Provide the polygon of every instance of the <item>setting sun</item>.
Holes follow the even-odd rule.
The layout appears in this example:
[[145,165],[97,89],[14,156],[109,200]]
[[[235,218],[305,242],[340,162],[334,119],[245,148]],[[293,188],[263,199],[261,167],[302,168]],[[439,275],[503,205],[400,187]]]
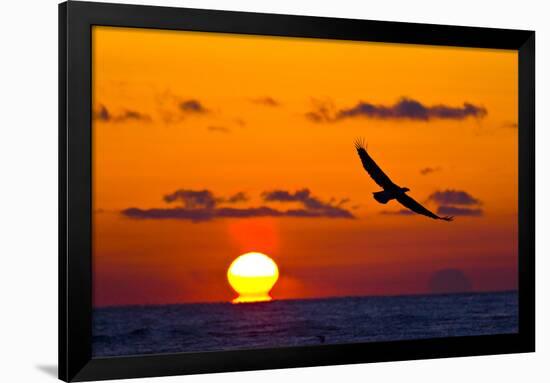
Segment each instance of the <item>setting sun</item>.
[[272,299],[269,293],[279,277],[278,267],[272,259],[261,253],[251,252],[242,255],[235,259],[231,264],[227,272],[227,276],[230,286],[240,295],[231,302],[239,303],[269,301]]

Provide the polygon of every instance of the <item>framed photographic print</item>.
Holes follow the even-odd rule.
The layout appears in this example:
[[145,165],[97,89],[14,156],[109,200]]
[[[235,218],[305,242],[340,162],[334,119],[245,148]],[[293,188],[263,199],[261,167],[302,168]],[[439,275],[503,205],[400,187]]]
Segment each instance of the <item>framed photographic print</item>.
[[59,5],[59,175],[59,378],[74,381],[523,352],[534,350],[534,32],[526,31],[96,3],[70,1]]

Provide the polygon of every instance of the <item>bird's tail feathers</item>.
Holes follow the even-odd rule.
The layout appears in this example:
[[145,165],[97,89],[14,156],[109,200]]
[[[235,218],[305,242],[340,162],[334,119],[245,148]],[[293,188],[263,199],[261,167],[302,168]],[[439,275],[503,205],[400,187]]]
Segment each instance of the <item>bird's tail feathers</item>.
[[365,140],[366,139],[362,137],[358,137],[354,142],[355,148],[358,150],[362,149],[366,150],[367,148],[367,144]]

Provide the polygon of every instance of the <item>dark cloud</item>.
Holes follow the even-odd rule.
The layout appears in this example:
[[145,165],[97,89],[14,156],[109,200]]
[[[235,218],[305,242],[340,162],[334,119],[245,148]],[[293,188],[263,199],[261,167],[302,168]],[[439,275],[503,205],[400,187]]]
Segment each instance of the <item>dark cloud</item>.
[[344,119],[360,117],[379,119],[406,119],[422,121],[428,121],[434,119],[442,119],[461,120],[471,117],[481,118],[487,115],[487,110],[483,107],[466,102],[461,106],[452,106],[441,104],[427,106],[416,100],[408,98],[403,98],[392,105],[373,104],[368,102],[360,101],[354,107],[337,110],[333,112],[326,106],[321,105],[315,110],[306,114],[307,118],[315,122],[332,122]]
[[283,211],[266,206],[243,208],[222,207],[214,209],[192,209],[178,208],[164,209],[160,208],[150,209],[129,208],[122,211],[122,214],[130,218],[141,219],[170,219],[189,220],[197,222],[211,220],[217,218],[243,218],[266,217],[288,217],[311,218],[355,218],[352,214],[348,212],[334,210],[328,211],[313,211],[305,209],[294,209]]
[[222,200],[225,202],[230,203],[234,203],[245,202],[249,200],[248,196],[243,192],[238,192]]
[[385,210],[380,212],[380,214],[385,215],[403,215],[407,216],[417,214],[407,209],[399,209],[401,210],[393,211],[389,211]]
[[[460,216],[479,217],[485,213],[480,207],[482,204],[480,200],[475,198],[470,194],[464,191],[448,189],[441,191],[436,191],[429,196],[426,202],[432,202],[438,205],[436,211],[438,215],[449,216]],[[407,216],[414,215],[417,214],[407,209],[401,209],[394,211],[389,211],[385,210],[380,212],[380,214],[387,215],[400,215]]]
[[199,190],[181,189],[164,196],[163,198],[166,203],[181,202],[186,209],[201,209],[199,208],[212,209],[217,205],[223,203],[230,204],[248,201],[248,197],[245,192],[238,192],[228,197],[215,197],[211,191],[207,190]]
[[164,91],[164,92],[157,94],[156,99],[158,106],[158,113],[163,121],[168,124],[178,124],[185,120],[188,117],[196,117],[214,112],[205,106],[202,101],[196,98],[187,96],[181,96],[169,90]]
[[92,116],[94,119],[104,121],[106,122],[111,120],[111,116],[107,108],[103,105],[101,105],[99,109],[100,110],[95,111]]
[[182,202],[183,206],[187,209],[197,209],[201,208],[210,209],[214,207],[217,203],[216,199],[211,191],[207,190],[195,190],[181,189],[169,194],[164,196],[164,201],[168,203],[172,203],[177,201]]
[[135,120],[146,121],[150,121],[151,119],[148,115],[140,113],[140,112],[130,110],[126,110],[124,113],[117,117],[118,121]]
[[441,191],[437,191],[431,194],[427,199],[442,205],[480,205],[482,202],[475,198],[467,192],[459,190],[448,189]]
[[314,111],[312,111],[305,114],[306,118],[313,122],[318,123],[327,122],[331,122],[335,120],[332,116],[329,108],[325,106],[320,106]]
[[427,175],[436,172],[440,171],[442,169],[439,167],[425,167],[420,170],[420,174],[423,175]]
[[453,119],[460,120],[469,117],[484,117],[487,113],[486,109],[469,103],[464,103],[462,107],[454,107],[441,104],[432,106],[427,106],[414,99],[403,98],[392,106],[378,105],[365,102],[360,102],[352,108],[340,110],[335,117],[338,119],[361,116],[370,118],[389,119],[404,119],[421,120],[426,121],[432,119]]
[[349,198],[342,198],[338,203],[338,205],[343,205],[351,201],[350,200]]
[[180,101],[179,106],[180,110],[184,112],[189,113],[203,114],[208,112],[208,109],[207,109],[203,106],[201,102],[195,99],[188,99],[190,100]]
[[467,192],[459,190],[448,189],[441,191],[436,191],[429,196],[428,200],[436,203],[439,205],[437,209],[437,214],[447,216],[481,217],[485,212],[480,208],[482,202]]
[[305,114],[305,117],[311,121],[317,123],[327,121],[321,114],[316,111],[317,112],[309,112]]
[[262,98],[257,98],[252,100],[253,103],[262,105],[269,106],[273,107],[280,106],[280,102],[276,100],[271,97],[260,97]]
[[242,191],[228,197],[215,197],[210,190],[197,190],[181,189],[164,197],[164,201],[168,203],[181,202],[183,207],[143,209],[134,207],[123,210],[122,214],[130,218],[141,219],[173,219],[190,220],[196,222],[205,221],[220,218],[282,217],[325,218],[355,218],[351,212],[339,206],[324,202],[312,196],[308,189],[303,189],[293,193],[282,190],[277,190],[263,193],[262,196],[265,202],[299,202],[304,208],[280,210],[267,206],[237,208],[219,205],[232,204],[248,201],[248,196]]
[[444,269],[433,273],[429,280],[428,285],[430,292],[436,294],[444,294],[468,292],[472,290],[472,284],[470,280],[464,272],[458,269]]
[[267,191],[262,194],[263,199],[266,201],[291,202],[294,202],[307,200],[310,196],[310,191],[307,189],[303,189],[293,193],[285,190],[277,190]]
[[105,122],[122,122],[130,120],[149,122],[151,119],[149,115],[132,110],[126,110],[120,114],[114,115],[103,105],[101,105],[100,108],[92,113],[92,117],[93,119]]
[[465,216],[478,217],[483,215],[483,210],[480,208],[468,208],[452,206],[444,205],[443,206],[439,206],[437,210],[437,214],[447,216]]
[[226,133],[230,133],[231,131],[230,129],[225,127],[219,126],[208,126],[207,129],[212,132]]
[[262,197],[265,202],[298,202],[306,209],[288,210],[287,213],[292,216],[313,217],[327,217],[354,218],[353,214],[340,206],[348,201],[341,202],[336,205],[331,201],[329,202],[324,202],[312,195],[309,189],[305,188],[294,192],[290,192],[285,190],[273,190],[262,193]]
[[312,98],[311,101],[313,105],[313,110],[305,114],[305,117],[311,121],[317,123],[327,122],[331,122],[335,121],[334,116],[336,112],[336,108],[332,100],[327,98],[321,99]]

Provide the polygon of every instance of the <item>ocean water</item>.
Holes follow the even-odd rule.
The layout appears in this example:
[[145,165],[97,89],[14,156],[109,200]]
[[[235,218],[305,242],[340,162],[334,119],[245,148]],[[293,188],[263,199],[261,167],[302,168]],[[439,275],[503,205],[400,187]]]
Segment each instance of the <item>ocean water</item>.
[[248,304],[213,303],[97,308],[93,314],[93,353],[95,357],[163,353],[213,351],[362,342],[371,342],[456,336],[514,333],[518,330],[517,292],[512,292],[437,295],[380,297],[351,297],[305,300],[285,300]]

